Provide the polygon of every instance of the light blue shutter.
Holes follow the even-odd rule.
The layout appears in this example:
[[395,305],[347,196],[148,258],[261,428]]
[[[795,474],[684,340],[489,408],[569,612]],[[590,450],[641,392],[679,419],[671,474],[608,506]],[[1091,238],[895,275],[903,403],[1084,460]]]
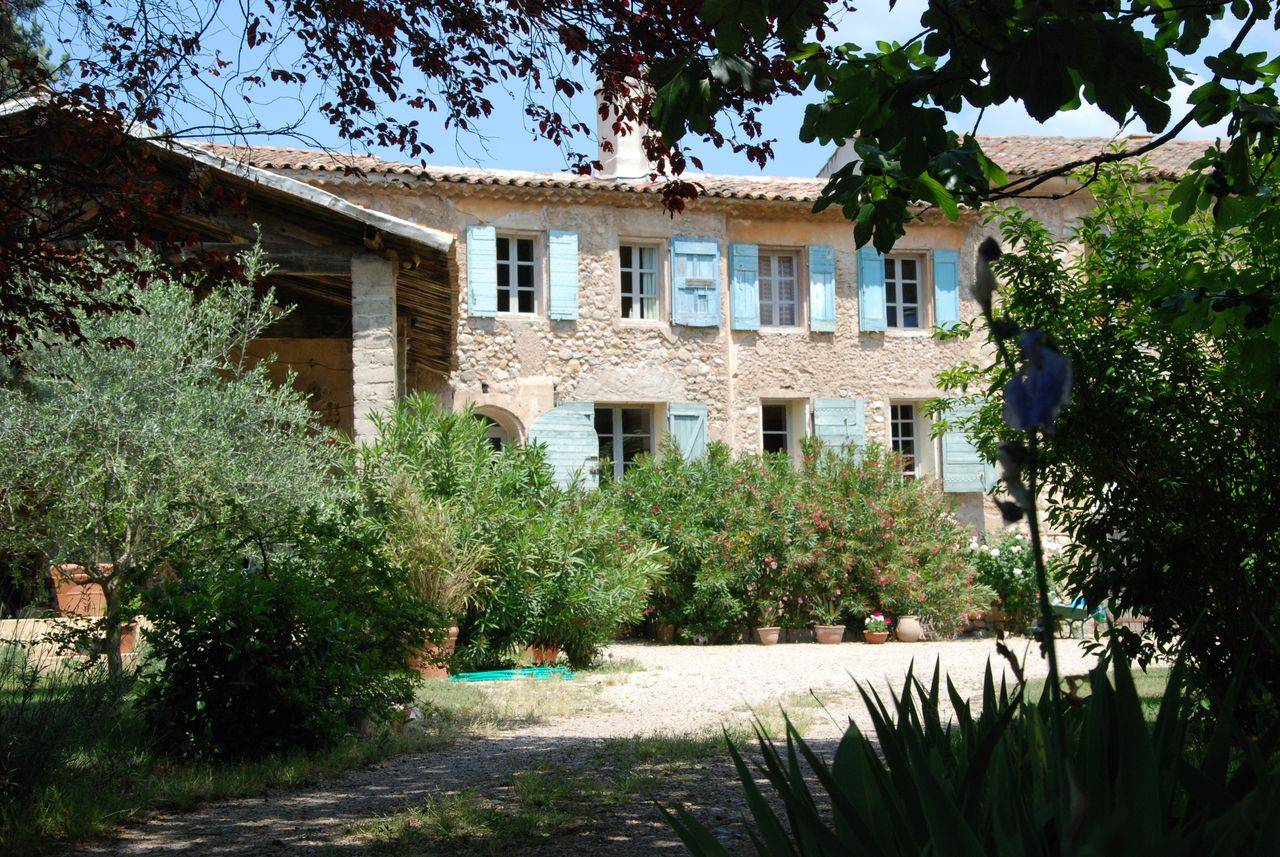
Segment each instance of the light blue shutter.
[[[958,428],[951,428],[942,435],[941,444],[943,491],[951,493],[967,493],[984,492],[995,483],[995,466],[984,460],[965,432]],[[952,406],[943,416],[950,422],[968,416],[976,410],[976,405]]]
[[866,441],[865,416],[865,402],[860,399],[828,398],[814,398],[813,403],[814,433],[816,438],[836,451],[843,452],[862,448]]
[[475,225],[467,227],[467,250],[468,314],[473,317],[494,317],[496,313],[497,298],[496,251],[496,229],[492,226]]
[[549,265],[550,287],[549,317],[554,320],[577,320],[579,313],[579,260],[578,233],[571,231],[550,230],[549,235]]
[[530,426],[527,439],[530,444],[542,444],[545,448],[545,456],[556,482],[562,486],[571,485],[577,478],[584,487],[595,488],[598,482],[599,439],[594,427],[594,404],[589,402],[571,402],[555,407],[537,417]]
[[869,244],[859,249],[858,254],[859,316],[860,332],[885,331],[887,324],[884,256]]
[[687,326],[714,327],[719,325],[721,316],[719,278],[719,245],[715,241],[676,237],[671,239],[673,279],[673,323]]
[[760,326],[759,303],[759,255],[758,246],[753,244],[731,244],[730,250],[731,316],[731,328],[742,330],[756,330]]
[[689,403],[671,403],[667,407],[669,432],[677,442],[684,460],[691,461],[705,457],[707,446],[707,429],[708,409],[705,404]]
[[935,289],[935,324],[946,329],[960,321],[960,312],[958,274],[959,253],[955,250],[945,249],[933,250],[933,266]]
[[810,319],[810,329],[819,332],[834,332],[836,328],[835,277],[835,257],[833,248],[828,246],[809,246],[808,251]]

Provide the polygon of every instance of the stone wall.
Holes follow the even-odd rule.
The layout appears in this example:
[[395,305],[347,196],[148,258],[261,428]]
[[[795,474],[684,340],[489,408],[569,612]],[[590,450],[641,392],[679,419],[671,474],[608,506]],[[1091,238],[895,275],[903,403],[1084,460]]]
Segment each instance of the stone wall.
[[[638,403],[701,402],[709,407],[709,437],[744,451],[760,448],[759,413],[761,399],[794,401],[800,414],[811,397],[863,398],[867,403],[867,438],[889,444],[889,402],[921,402],[937,395],[936,374],[964,360],[989,360],[978,340],[934,341],[927,331],[901,330],[863,334],[858,328],[856,254],[850,225],[837,214],[812,215],[803,205],[701,201],[674,218],[638,197],[571,201],[512,193],[505,197],[442,185],[431,188],[381,185],[351,180],[328,186],[358,203],[454,233],[459,243],[455,255],[459,307],[456,366],[440,395],[455,406],[475,404],[515,418],[522,434],[538,414],[563,401]],[[670,260],[664,259],[662,320],[629,320],[620,318],[618,245],[626,241],[664,241],[673,235],[713,238],[721,244],[721,284],[727,283],[728,245],[737,242],[801,251],[800,282],[807,282],[803,249],[818,243],[836,248],[837,330],[833,333],[790,330],[730,331],[728,288],[722,291],[723,324],[711,330],[669,324]],[[545,256],[537,316],[466,317],[466,226],[484,223],[505,231],[542,236],[552,228],[578,231],[580,259],[580,319],[554,322],[546,316]],[[961,309],[967,319],[979,311],[969,295],[976,247],[997,228],[970,216],[955,224],[936,217],[913,225],[894,251],[959,250]],[[1062,236],[1091,203],[1085,195],[1061,201],[1028,203],[1028,207]],[[958,498],[963,516],[975,522],[986,516],[980,496]],[[921,458],[924,472],[935,472],[935,452],[927,448]],[[931,272],[926,272],[926,293],[931,294]]]

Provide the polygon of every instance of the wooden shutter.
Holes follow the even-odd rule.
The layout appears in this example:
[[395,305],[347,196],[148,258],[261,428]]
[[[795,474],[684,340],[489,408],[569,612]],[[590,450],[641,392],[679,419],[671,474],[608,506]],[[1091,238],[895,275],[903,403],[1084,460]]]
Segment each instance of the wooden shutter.
[[471,317],[495,317],[497,304],[496,231],[493,226],[474,225],[467,227],[467,291],[468,313]]
[[[943,491],[950,493],[979,493],[984,492],[995,483],[995,466],[984,460],[965,432],[954,426],[943,434],[941,444]],[[949,422],[968,416],[976,410],[976,405],[952,406],[944,415]]]
[[549,268],[550,286],[549,317],[554,320],[576,320],[579,315],[579,259],[578,232],[551,230],[549,234]]
[[719,327],[721,314],[719,279],[719,245],[716,241],[676,237],[671,240],[673,280],[673,304],[672,319],[675,324],[700,327]]
[[585,487],[595,488],[598,483],[599,440],[594,427],[594,404],[590,402],[570,402],[555,407],[534,419],[528,433],[528,443],[543,445],[547,462],[557,483],[566,487],[577,481]]
[[757,330],[760,325],[759,302],[759,253],[758,246],[754,244],[731,244],[730,251],[731,328],[742,330]]
[[836,451],[848,454],[865,446],[866,440],[865,417],[865,402],[860,399],[830,398],[814,398],[813,403],[814,434],[816,438]]
[[860,332],[885,331],[887,324],[884,256],[869,244],[859,249],[858,254],[859,318]]
[[948,328],[960,321],[960,306],[958,276],[959,253],[955,250],[945,249],[933,250],[934,301],[935,323],[938,327]]
[[693,461],[705,457],[707,446],[707,429],[708,409],[705,404],[689,403],[671,403],[667,407],[669,432],[676,441],[685,461]]
[[835,276],[835,256],[833,248],[829,246],[810,246],[808,249],[810,329],[819,332],[834,332],[836,328]]

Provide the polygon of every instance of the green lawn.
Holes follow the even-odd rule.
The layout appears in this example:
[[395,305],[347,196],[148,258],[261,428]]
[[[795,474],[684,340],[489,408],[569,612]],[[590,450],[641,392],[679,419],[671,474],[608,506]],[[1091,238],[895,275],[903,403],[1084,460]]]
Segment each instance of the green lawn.
[[[1168,682],[1169,667],[1150,667],[1145,672],[1134,667],[1133,672],[1134,683],[1141,702],[1144,715],[1148,722],[1155,721]],[[1090,694],[1086,676],[1068,677],[1068,686],[1075,688],[1075,693],[1082,697]],[[1044,679],[1035,679],[1028,682],[1026,696],[1030,699],[1038,699],[1046,685]]]

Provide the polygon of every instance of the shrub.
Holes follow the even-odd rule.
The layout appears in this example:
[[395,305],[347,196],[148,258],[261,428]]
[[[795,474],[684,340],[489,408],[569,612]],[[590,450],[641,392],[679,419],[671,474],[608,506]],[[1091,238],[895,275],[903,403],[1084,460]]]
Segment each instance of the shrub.
[[[1259,853],[1274,849],[1276,797],[1280,792],[1280,773],[1273,760],[1274,742],[1248,743],[1230,715],[1220,718],[1205,741],[1189,741],[1191,703],[1182,690],[1183,667],[1175,667],[1153,727],[1144,722],[1141,701],[1124,660],[1115,660],[1114,686],[1104,665],[1089,674],[1090,696],[1064,713],[1062,734],[1056,728],[1047,690],[1038,702],[1025,701],[1022,688],[997,690],[989,667],[979,714],[948,682],[946,690],[956,711],[954,721],[943,712],[938,672],[927,686],[911,675],[890,707],[870,687],[861,690],[874,726],[874,739],[851,721],[830,764],[817,756],[789,723],[785,752],[758,730],[764,777],[787,815],[785,826],[736,747],[729,746],[753,819],[748,829],[761,855],[834,854],[1002,854],[1041,855]],[[729,854],[691,813],[681,809],[667,816],[691,852],[699,857]],[[1059,736],[1067,753],[1057,753]]]
[[146,718],[165,747],[192,754],[209,753],[238,757],[258,757],[278,751],[326,746],[347,733],[363,718],[381,719],[412,699],[412,677],[405,658],[425,637],[433,613],[405,586],[402,571],[383,561],[377,547],[380,531],[347,507],[313,515],[284,532],[263,533],[259,543],[270,546],[253,555],[234,548],[182,567],[147,595],[146,613],[151,622],[151,657],[142,676],[141,699]]
[[[1031,542],[1022,533],[1010,530],[1001,535],[994,545],[976,540],[970,544],[968,559],[976,571],[978,581],[992,591],[995,600],[991,603],[1004,614],[1002,624],[1005,629],[1015,632],[1025,632],[1040,613]],[[1054,557],[1049,557],[1047,564],[1050,586],[1054,585],[1059,573],[1060,562]]]
[[405,544],[411,521],[396,512],[394,498],[414,494],[414,503],[442,504],[456,530],[455,555],[475,558],[471,592],[461,617],[457,666],[481,667],[511,664],[530,643],[561,645],[572,664],[587,664],[622,625],[639,620],[651,586],[661,569],[655,546],[629,532],[619,511],[595,497],[557,488],[539,448],[512,446],[496,451],[489,442],[485,426],[470,410],[447,412],[425,393],[404,398],[391,415],[379,422],[377,441],[356,451],[351,475],[360,485],[369,516],[381,525],[387,545]]
[[649,608],[655,620],[679,625],[686,634],[721,640],[737,639],[749,627],[779,623],[794,627],[855,621],[872,609],[918,614],[945,635],[958,626],[969,608],[987,603],[987,589],[975,581],[962,553],[966,532],[950,513],[946,500],[931,481],[902,479],[899,459],[872,445],[855,462],[810,443],[799,467],[778,456],[744,456],[734,460],[723,446],[712,443],[704,460],[685,464],[673,449],[632,467],[624,479],[604,489],[638,533],[666,547],[668,568]]

